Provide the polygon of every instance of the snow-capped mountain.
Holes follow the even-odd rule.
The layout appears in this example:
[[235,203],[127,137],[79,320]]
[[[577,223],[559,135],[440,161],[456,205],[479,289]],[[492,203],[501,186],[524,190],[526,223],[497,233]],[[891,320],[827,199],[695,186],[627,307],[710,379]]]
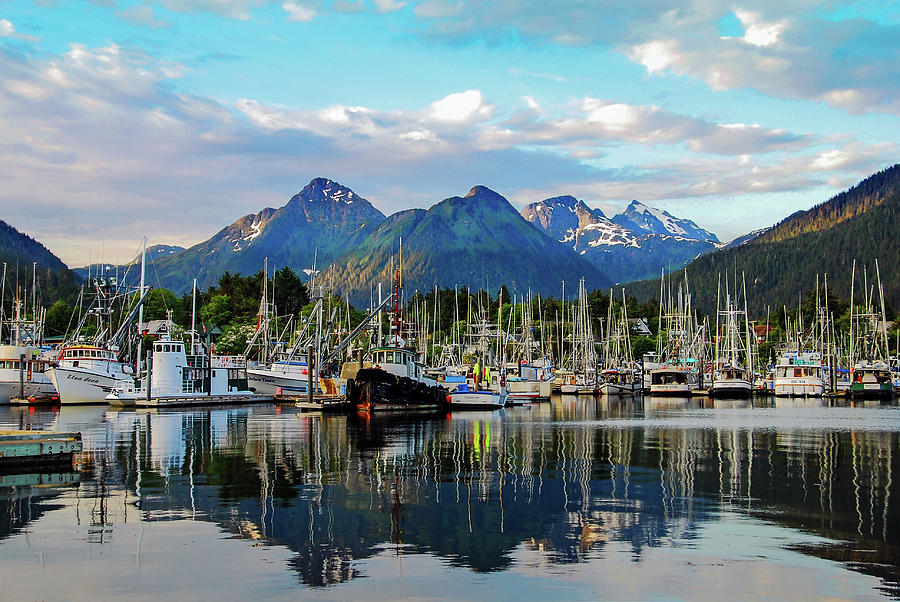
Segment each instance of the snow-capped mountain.
[[521,212],[522,216],[552,238],[569,247],[599,267],[606,273],[620,282],[624,282],[658,275],[661,268],[676,269],[703,254],[715,250],[720,244],[716,236],[700,227],[690,220],[678,218],[666,212],[634,201],[621,213],[608,219],[600,209],[592,209],[582,201],[570,196],[561,196],[528,205]]
[[612,221],[636,233],[662,234],[683,237],[687,239],[702,240],[716,243],[720,241],[716,235],[698,226],[691,220],[675,217],[663,210],[647,206],[638,201],[634,200],[628,206],[625,211],[613,217]]

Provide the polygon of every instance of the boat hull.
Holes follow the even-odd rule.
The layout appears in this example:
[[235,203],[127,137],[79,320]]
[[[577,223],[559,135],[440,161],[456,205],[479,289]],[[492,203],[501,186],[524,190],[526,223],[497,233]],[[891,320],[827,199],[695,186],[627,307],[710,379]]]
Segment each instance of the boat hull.
[[107,403],[107,397],[117,385],[132,382],[131,377],[120,378],[107,374],[100,374],[90,371],[67,367],[56,367],[47,371],[48,376],[56,388],[61,404],[80,404]]
[[366,412],[427,410],[438,410],[447,408],[446,389],[439,386],[430,386],[406,377],[400,377],[378,368],[359,370],[356,378],[347,380],[347,400],[357,406],[359,410]]
[[776,397],[821,397],[824,393],[824,382],[794,378],[783,380],[776,379],[774,383],[774,393]]
[[670,396],[687,397],[691,396],[692,389],[690,384],[671,383],[673,384],[652,384],[650,387],[650,394],[653,396]]
[[[24,398],[45,396],[55,394],[55,389],[52,383],[48,380],[45,382],[38,382],[25,380],[24,385]],[[19,398],[21,393],[19,381],[2,381],[0,384],[0,404],[8,404],[11,398]]]
[[892,383],[852,383],[849,389],[850,396],[855,399],[891,399],[894,394]]
[[499,409],[505,406],[507,401],[508,393],[506,392],[501,393],[492,391],[455,391],[450,394],[450,409]]
[[599,394],[602,396],[630,396],[636,394],[639,389],[636,383],[632,384],[610,383],[602,383],[598,386]]
[[308,377],[300,375],[293,375],[266,370],[247,369],[248,386],[257,393],[268,395],[274,395],[278,393],[280,388],[282,394],[306,394],[308,386]]
[[742,380],[718,380],[713,383],[709,391],[709,395],[716,397],[727,397],[731,398],[738,397],[750,397],[752,394],[752,386],[748,381]]

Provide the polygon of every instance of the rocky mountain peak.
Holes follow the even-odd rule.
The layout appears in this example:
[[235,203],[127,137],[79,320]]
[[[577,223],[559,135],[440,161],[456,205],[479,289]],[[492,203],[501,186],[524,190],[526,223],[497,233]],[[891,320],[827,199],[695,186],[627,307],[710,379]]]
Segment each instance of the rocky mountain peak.
[[491,201],[509,203],[502,195],[483,185],[475,185],[464,198],[471,198],[484,201]]

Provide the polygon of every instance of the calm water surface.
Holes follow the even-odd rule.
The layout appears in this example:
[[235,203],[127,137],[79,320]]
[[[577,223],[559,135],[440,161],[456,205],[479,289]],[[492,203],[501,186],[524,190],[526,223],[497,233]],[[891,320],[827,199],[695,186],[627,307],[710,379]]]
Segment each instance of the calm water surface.
[[275,405],[180,411],[119,411],[100,406],[41,410],[0,407],[0,428],[51,428],[83,431],[85,449],[71,474],[3,476],[0,482],[0,595],[5,599],[102,599],[118,597],[197,599],[295,598],[360,599],[432,598],[515,599],[715,599],[764,595],[783,599],[900,597],[900,493],[891,473],[900,460],[900,408],[890,405],[851,405],[826,402],[568,399],[498,411],[414,416],[323,415]]

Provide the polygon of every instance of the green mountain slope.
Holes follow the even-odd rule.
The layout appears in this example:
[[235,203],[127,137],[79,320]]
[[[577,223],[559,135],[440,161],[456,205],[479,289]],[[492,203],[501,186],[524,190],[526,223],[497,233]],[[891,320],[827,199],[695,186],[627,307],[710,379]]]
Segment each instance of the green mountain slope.
[[[893,306],[900,307],[900,168],[899,164],[866,178],[856,186],[809,210],[794,214],[758,237],[740,246],[727,248],[699,258],[686,267],[696,306],[705,310],[715,307],[718,273],[745,273],[751,307],[759,316],[768,306],[778,312],[783,305],[795,306],[801,293],[814,288],[817,275],[828,274],[829,288],[841,297],[849,296],[851,268],[854,258],[860,267],[867,264],[871,283],[874,272],[874,261],[878,260],[886,298]],[[629,283],[628,292],[642,299],[657,295],[659,288],[659,280]],[[672,275],[673,282],[681,278],[680,270]]]
[[33,265],[37,264],[38,269],[37,273],[43,302],[48,305],[60,298],[71,299],[78,294],[77,278],[62,261],[43,245],[0,219],[0,263],[6,263],[7,279],[7,292],[13,292],[6,295],[7,303],[6,311],[10,311],[16,280],[16,269],[23,287],[30,288]]
[[578,279],[583,276],[590,288],[607,286],[611,281],[601,270],[548,237],[524,219],[504,197],[483,186],[476,186],[464,197],[450,197],[427,210],[415,209],[394,214],[355,249],[338,259],[323,275],[334,283],[336,289],[350,295],[351,301],[367,303],[373,286],[378,282],[388,283],[391,261],[398,258],[399,244],[402,237],[404,286],[408,290],[428,290],[436,284],[443,287],[464,286],[494,290],[505,284],[511,292],[531,291],[559,295],[563,279],[575,292]]

